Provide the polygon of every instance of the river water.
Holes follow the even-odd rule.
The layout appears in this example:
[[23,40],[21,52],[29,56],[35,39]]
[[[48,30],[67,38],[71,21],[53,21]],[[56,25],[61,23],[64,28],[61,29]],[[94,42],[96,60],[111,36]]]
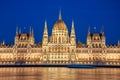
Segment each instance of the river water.
[[0,68],[0,80],[120,80],[120,68],[101,68],[85,69],[76,69],[70,68],[58,67],[60,68],[52,67],[45,68],[39,67],[26,67],[22,68],[23,67],[19,68]]

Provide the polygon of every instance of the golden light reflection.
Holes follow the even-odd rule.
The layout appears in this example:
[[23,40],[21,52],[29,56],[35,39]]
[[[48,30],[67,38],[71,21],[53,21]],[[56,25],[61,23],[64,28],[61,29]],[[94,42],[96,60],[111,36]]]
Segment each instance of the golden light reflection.
[[34,68],[30,67],[32,68],[0,68],[0,80],[109,80],[107,79],[112,80],[119,80],[120,78],[119,73],[120,75],[120,69],[118,68],[101,68],[85,69],[77,69],[61,68],[40,68],[36,67],[38,68]]

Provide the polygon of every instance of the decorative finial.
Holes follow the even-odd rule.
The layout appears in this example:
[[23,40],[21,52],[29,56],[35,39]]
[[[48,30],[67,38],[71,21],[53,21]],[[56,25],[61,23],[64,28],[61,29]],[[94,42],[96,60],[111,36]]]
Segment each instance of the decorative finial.
[[59,12],[59,20],[62,20],[61,9]]

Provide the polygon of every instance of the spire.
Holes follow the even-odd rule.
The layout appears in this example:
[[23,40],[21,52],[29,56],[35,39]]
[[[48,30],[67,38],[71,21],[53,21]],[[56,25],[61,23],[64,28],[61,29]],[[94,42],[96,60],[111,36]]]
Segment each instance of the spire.
[[5,45],[5,41],[3,40],[2,44]]
[[101,34],[104,35],[104,27],[102,26],[101,30]]
[[70,41],[71,45],[75,45],[76,43],[76,39],[74,27],[74,21],[72,19],[72,26],[71,30]]
[[31,35],[32,31],[31,33],[31,27],[30,25],[30,30],[29,34]]
[[45,19],[44,28],[44,32],[43,36],[42,45],[47,45],[48,41],[48,37],[47,26],[47,21]]
[[118,46],[120,46],[120,41],[118,39]]
[[16,35],[18,35],[19,34],[18,29],[18,25],[16,28]]
[[19,33],[21,33],[21,27],[19,30]]
[[90,36],[90,27],[89,25],[88,32],[88,36]]
[[71,37],[74,36],[75,36],[74,24],[74,21],[72,19],[72,24],[71,33]]
[[32,29],[30,25],[30,33],[29,31],[30,36],[34,36],[34,32],[33,27]]
[[59,20],[62,20],[61,9],[59,12]]
[[46,29],[47,27],[47,21],[45,19],[45,24],[44,25]]
[[74,21],[72,19],[72,28],[74,28]]
[[34,36],[34,32],[33,27],[31,31],[32,36]]
[[47,35],[48,35],[47,28],[47,21],[45,19],[44,28],[44,36]]

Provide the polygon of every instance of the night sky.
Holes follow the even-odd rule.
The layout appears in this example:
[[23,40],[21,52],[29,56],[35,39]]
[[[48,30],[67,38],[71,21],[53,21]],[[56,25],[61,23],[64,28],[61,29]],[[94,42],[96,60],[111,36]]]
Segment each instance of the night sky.
[[[4,41],[3,40],[8,44],[13,44],[16,31],[16,27],[21,28],[22,33],[28,33],[31,25],[32,28],[33,26],[35,38],[35,43],[41,42],[42,40],[43,33],[44,27],[44,21],[47,20],[48,26],[48,32],[50,37],[53,26],[58,19],[59,10],[61,9],[62,15],[62,19],[66,24],[68,28],[70,35],[71,28],[71,24],[72,20],[74,20],[76,36],[78,42],[78,40],[82,42],[82,43],[86,43],[86,40],[88,28],[90,25],[91,31],[92,33],[96,33],[101,31],[100,30],[104,25],[104,29],[106,38],[106,43],[109,44],[117,44],[117,41],[120,40],[120,0],[0,0],[0,42]],[[93,28],[96,27],[96,30]]]

